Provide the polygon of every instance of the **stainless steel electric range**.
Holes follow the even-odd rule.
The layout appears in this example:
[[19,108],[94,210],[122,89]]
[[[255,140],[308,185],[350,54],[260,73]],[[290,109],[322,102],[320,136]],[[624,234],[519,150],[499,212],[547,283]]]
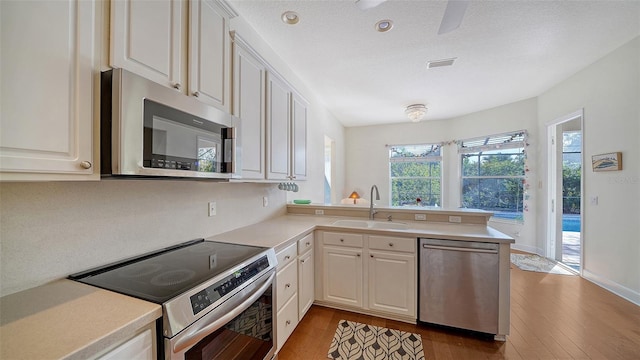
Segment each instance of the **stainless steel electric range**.
[[163,305],[163,315],[156,325],[158,336],[158,358],[167,360],[186,359],[221,359],[256,360],[271,359],[275,351],[273,318],[274,306],[274,285],[276,258],[273,249],[219,242],[206,241],[198,239],[112,264],[71,275],[70,279]]

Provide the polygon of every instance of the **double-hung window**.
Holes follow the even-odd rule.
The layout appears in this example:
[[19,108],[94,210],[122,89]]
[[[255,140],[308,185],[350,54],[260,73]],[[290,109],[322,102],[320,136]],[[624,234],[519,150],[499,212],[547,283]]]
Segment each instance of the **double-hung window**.
[[437,206],[442,204],[442,185],[442,161],[440,144],[421,144],[419,145],[398,145],[390,146],[389,154],[391,191],[391,206]]
[[494,135],[464,140],[459,143],[459,152],[461,160],[461,207],[466,208],[475,208],[494,212],[494,217],[521,221],[523,217],[523,208],[525,169],[525,153],[526,131]]

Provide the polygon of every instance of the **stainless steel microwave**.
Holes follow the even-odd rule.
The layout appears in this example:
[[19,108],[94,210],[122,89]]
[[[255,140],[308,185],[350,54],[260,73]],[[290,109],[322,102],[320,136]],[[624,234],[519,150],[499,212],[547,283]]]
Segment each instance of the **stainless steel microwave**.
[[196,178],[226,179],[238,177],[240,170],[240,152],[239,119],[214,107],[122,69],[112,69],[101,73],[101,172],[103,176],[122,175],[149,177]]

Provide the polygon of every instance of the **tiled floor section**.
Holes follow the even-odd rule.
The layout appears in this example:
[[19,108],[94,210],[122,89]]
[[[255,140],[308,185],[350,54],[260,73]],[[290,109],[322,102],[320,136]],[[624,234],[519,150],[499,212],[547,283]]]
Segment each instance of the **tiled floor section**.
[[580,232],[573,232],[563,231],[562,254],[562,263],[563,263],[575,269],[575,270],[579,270],[580,264],[580,256],[581,236]]

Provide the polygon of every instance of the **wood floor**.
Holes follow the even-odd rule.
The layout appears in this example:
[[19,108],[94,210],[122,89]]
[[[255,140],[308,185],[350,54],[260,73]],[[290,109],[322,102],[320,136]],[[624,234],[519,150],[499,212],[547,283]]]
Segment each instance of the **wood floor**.
[[279,354],[278,360],[300,360],[327,359],[327,351],[339,319],[343,319],[419,333],[423,341],[425,359],[546,359],[640,359],[640,307],[633,304],[577,276],[557,275],[524,271],[512,265],[511,276],[511,328],[506,342],[497,342],[454,330],[410,324],[321,307],[314,305],[300,323]]

